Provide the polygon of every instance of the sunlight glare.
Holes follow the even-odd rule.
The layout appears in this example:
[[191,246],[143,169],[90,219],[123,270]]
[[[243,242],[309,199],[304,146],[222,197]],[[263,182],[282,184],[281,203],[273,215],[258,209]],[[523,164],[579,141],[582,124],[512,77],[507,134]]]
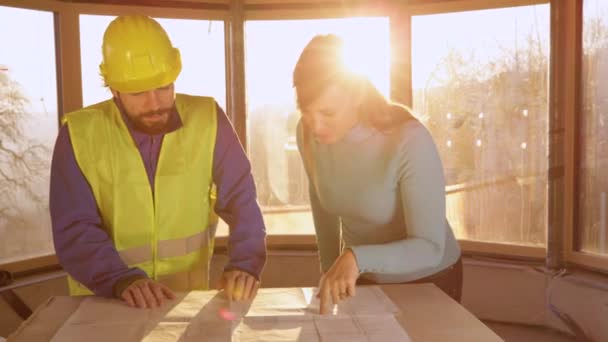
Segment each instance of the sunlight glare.
[[293,69],[303,48],[317,34],[336,34],[344,40],[348,66],[355,68],[368,77],[385,96],[389,96],[390,82],[390,31],[388,17],[359,17],[355,18],[268,21],[262,20],[246,21],[246,48],[247,100],[249,108],[259,108],[270,105],[276,108],[289,108],[295,106],[295,101],[292,80]]
[[344,31],[339,35],[344,39],[345,45],[345,67],[353,72],[369,78],[376,86],[382,89],[382,85],[389,84],[390,47],[390,43],[389,39],[383,39],[377,35],[371,35],[370,32],[377,32],[382,30],[382,22],[374,22],[371,27],[368,25],[362,25],[354,20],[345,24]]

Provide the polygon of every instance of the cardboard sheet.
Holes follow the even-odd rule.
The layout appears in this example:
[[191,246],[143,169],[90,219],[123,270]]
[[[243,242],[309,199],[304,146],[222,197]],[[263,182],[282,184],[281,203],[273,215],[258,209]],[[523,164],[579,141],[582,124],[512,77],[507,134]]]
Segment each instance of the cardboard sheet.
[[169,341],[233,341],[238,342],[261,341],[409,341],[408,336],[395,319],[394,314],[398,313],[398,309],[379,287],[358,287],[356,297],[347,300],[336,307],[333,315],[318,315],[319,301],[315,296],[316,288],[302,288],[261,289],[255,299],[249,303],[228,302],[218,291],[200,291],[181,294],[177,299],[158,308],[146,310],[131,308],[119,301],[90,297],[86,298],[57,332],[51,341],[84,341],[88,342],[107,341],[115,342],[132,341],[162,342]]
[[237,342],[282,341],[317,342],[328,341],[337,342],[402,341],[406,342],[411,341],[409,337],[392,315],[382,314],[383,315],[363,316],[304,316],[296,317],[292,316],[288,319],[282,319],[278,316],[272,317],[245,317],[234,333],[232,341]]

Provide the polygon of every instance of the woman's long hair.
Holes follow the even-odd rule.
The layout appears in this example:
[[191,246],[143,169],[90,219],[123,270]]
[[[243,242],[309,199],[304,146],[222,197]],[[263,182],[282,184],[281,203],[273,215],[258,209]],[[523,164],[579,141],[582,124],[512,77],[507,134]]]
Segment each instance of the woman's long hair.
[[369,79],[347,68],[344,62],[344,44],[341,38],[333,34],[315,36],[306,46],[299,57],[293,72],[293,85],[296,91],[297,105],[300,110],[307,107],[329,86],[334,84],[343,87],[359,98],[360,102],[359,114],[362,121],[381,131],[389,130],[400,123],[412,118],[411,111],[407,107],[392,102],[385,98]]

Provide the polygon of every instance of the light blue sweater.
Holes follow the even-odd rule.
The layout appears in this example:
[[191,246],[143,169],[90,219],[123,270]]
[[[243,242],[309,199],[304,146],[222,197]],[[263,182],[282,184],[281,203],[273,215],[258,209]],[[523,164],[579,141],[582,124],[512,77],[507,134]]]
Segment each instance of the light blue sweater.
[[[310,195],[322,271],[326,272],[345,247],[354,252],[362,277],[381,283],[406,282],[429,276],[454,264],[460,256],[459,246],[445,216],[445,183],[441,161],[431,135],[420,122],[412,118],[386,133],[359,123],[342,140],[330,145],[319,144],[310,137],[304,145],[302,123],[298,124],[298,144],[310,182]],[[304,150],[310,145],[310,151]]]

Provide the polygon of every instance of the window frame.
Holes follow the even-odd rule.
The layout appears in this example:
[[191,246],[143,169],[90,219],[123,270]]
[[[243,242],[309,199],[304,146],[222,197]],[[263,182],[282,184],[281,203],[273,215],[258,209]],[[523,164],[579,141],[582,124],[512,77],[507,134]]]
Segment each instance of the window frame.
[[[580,146],[582,130],[581,122],[577,120],[577,113],[583,113],[582,89],[584,85],[582,84],[583,34],[584,19],[583,14],[583,0],[576,0],[558,4],[558,9],[564,17],[562,26],[558,28],[560,51],[568,51],[563,54],[562,64],[555,68],[556,77],[561,85],[559,99],[563,101],[563,115],[565,135],[564,158],[565,169],[564,200],[565,236],[564,240],[565,264],[572,266],[579,266],[608,274],[608,254],[603,255],[583,252],[579,249],[578,242],[580,230],[586,227],[580,227],[580,216],[578,200],[582,188],[577,167],[582,154]],[[578,67],[567,69],[567,65],[575,65]]]
[[[582,54],[582,0],[568,1],[534,0],[411,0],[401,3],[387,2],[385,7],[379,9],[375,1],[357,1],[346,7],[339,1],[311,0],[180,0],[168,2],[158,1],[151,6],[104,4],[99,0],[88,3],[78,3],[53,0],[4,0],[2,6],[49,11],[55,14],[55,26],[59,115],[82,107],[82,90],[80,65],[79,28],[79,14],[114,15],[135,12],[163,18],[213,20],[224,20],[226,71],[226,105],[241,141],[246,142],[246,116],[244,78],[244,23],[248,20],[312,19],[383,15],[389,17],[391,40],[391,98],[411,106],[412,99],[411,78],[411,17],[418,15],[542,4],[551,4],[551,52],[549,78],[550,97],[550,126],[549,211],[547,248],[463,240],[459,240],[463,253],[469,254],[544,260],[549,268],[558,269],[568,266],[581,266],[608,274],[608,256],[593,255],[577,251],[575,244],[578,231],[576,216],[578,186],[576,164],[579,155],[576,149],[578,130],[576,115],[580,106],[580,68],[567,69],[567,65],[579,65]],[[267,241],[269,249],[290,250],[316,250],[315,235],[269,235]],[[59,266],[55,254],[8,263],[0,266],[12,272],[21,272]],[[227,237],[217,237],[215,250],[222,251],[227,247]]]

